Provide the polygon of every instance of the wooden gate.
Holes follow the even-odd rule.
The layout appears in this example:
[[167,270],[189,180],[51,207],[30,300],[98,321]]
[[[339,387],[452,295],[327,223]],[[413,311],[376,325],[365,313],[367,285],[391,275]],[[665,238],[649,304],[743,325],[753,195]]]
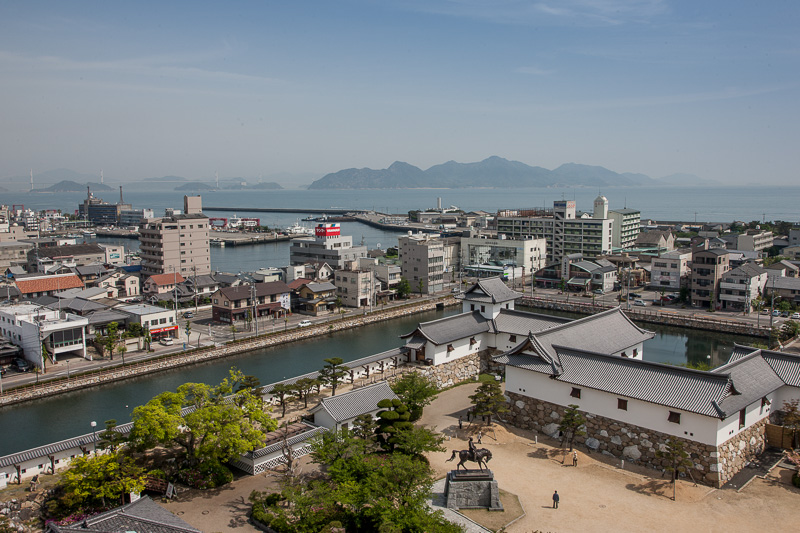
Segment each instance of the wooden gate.
[[766,437],[768,445],[778,448],[785,449],[792,449],[792,431],[782,426],[767,423],[765,429]]

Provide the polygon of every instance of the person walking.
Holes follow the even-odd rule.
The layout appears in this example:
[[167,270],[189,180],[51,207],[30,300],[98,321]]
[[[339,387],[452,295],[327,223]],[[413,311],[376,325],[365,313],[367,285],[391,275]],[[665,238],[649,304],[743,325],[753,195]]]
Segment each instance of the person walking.
[[477,435],[477,442],[478,444],[482,444],[482,433],[480,430]]
[[577,467],[578,460],[578,456],[577,451],[574,450],[573,453],[573,466],[576,467]]
[[458,426],[459,426],[459,430],[463,429],[463,415],[459,415]]
[[560,499],[559,495],[557,491],[555,491],[552,497],[553,503],[553,508],[556,509],[558,508],[559,501]]

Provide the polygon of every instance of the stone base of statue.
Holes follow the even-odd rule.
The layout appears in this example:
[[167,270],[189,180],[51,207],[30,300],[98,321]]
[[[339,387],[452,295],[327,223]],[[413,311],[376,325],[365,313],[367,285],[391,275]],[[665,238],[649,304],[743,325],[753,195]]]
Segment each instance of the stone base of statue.
[[500,501],[498,484],[494,479],[493,473],[489,470],[455,470],[448,473],[445,485],[445,499],[447,508],[456,509],[471,509],[478,508],[491,510],[502,511],[503,507]]

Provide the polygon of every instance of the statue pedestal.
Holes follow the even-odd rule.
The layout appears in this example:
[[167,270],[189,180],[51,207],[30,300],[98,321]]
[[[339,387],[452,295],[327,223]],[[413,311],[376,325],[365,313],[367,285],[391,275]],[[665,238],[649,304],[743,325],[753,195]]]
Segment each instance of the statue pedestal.
[[447,508],[458,509],[480,508],[484,509],[502,511],[503,507],[500,501],[498,485],[494,478],[493,473],[489,470],[457,470],[448,472],[445,485],[445,499]]

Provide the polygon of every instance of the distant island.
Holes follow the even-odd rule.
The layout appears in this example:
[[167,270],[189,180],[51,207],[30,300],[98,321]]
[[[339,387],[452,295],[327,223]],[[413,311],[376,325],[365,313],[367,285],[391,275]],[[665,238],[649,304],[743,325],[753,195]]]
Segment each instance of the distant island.
[[420,188],[468,188],[585,187],[693,186],[717,185],[717,182],[688,174],[677,174],[656,179],[643,174],[627,173],[618,173],[602,167],[571,163],[564,164],[553,170],[493,156],[482,161],[473,163],[460,163],[451,161],[423,170],[407,163],[396,161],[388,169],[351,168],[328,174],[312,183],[308,189],[397,189]]
[[188,180],[186,178],[178,176],[164,176],[162,177],[157,177],[147,178],[142,181],[171,182],[179,181],[183,182]]
[[105,184],[90,182],[82,184],[69,180],[63,180],[49,187],[40,189],[35,189],[31,192],[38,193],[51,193],[74,192],[82,192],[86,191],[87,185],[93,192],[104,191],[112,191],[113,189]]
[[204,191],[217,190],[214,186],[206,184],[207,183],[193,181],[177,187],[175,187],[175,191],[185,192]]
[[284,189],[281,185],[275,182],[265,182],[263,183],[258,183],[250,185],[246,185],[236,184],[224,187],[227,190],[273,190]]

